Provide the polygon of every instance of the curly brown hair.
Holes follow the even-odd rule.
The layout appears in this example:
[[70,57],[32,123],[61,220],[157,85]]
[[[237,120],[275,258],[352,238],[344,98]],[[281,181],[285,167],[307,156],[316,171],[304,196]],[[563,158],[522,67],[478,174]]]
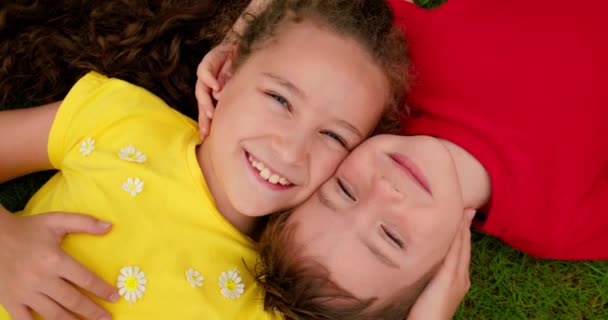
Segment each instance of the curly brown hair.
[[[121,78],[151,91],[179,111],[193,118],[197,116],[198,110],[194,92],[197,65],[205,54],[220,40],[249,2],[245,0],[217,1],[211,0],[41,0],[0,1],[0,110],[40,105],[62,99],[78,79],[91,70],[113,77]],[[0,185],[0,198],[7,209],[14,211],[22,209],[35,190],[51,177],[52,172],[43,172],[20,178]]]
[[14,1],[0,6],[0,104],[16,104],[28,100],[29,104],[40,104],[62,99],[76,81],[88,71],[94,70],[111,77],[121,78],[146,89],[157,95],[177,110],[191,117],[196,117],[197,107],[194,92],[197,65],[205,54],[225,32],[247,4],[248,0],[232,1],[219,5],[221,1],[203,0],[103,0],[66,0],[62,1]]

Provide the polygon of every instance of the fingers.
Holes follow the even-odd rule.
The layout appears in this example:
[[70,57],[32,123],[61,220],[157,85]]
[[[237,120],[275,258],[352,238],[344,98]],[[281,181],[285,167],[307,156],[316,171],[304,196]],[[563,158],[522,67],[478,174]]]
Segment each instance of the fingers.
[[[233,60],[231,56],[231,54],[226,60],[223,65],[223,66],[218,75],[218,80],[220,87],[223,87],[228,81],[232,76],[232,66]],[[214,89],[214,92],[220,91]]]
[[95,218],[84,214],[66,213],[49,213],[40,218],[46,220],[45,222],[52,228],[59,240],[63,238],[63,236],[69,233],[86,233],[99,235],[107,233],[111,228],[111,223],[98,220]]
[[453,241],[444,260],[442,268],[449,270],[456,270],[460,262],[463,249],[463,234],[465,229],[469,229],[467,228],[466,223],[467,218],[464,218],[458,231],[458,232]]
[[230,52],[231,51],[221,45],[214,48],[206,54],[199,65],[197,69],[197,77],[201,77],[203,73],[208,72],[215,78],[221,70],[224,63],[226,59]]
[[38,312],[42,317],[47,320],[78,320],[75,316],[70,313],[50,298],[42,294],[36,294],[36,296],[31,298],[33,302],[30,307]]
[[110,319],[110,314],[100,306],[84,295],[70,284],[63,280],[60,280],[53,284],[52,288],[54,292],[54,300],[60,305],[74,313],[82,316],[87,319]]
[[209,132],[211,119],[213,115],[214,108],[210,93],[210,89],[200,78],[196,84],[195,91],[196,99],[197,97],[199,115],[198,120],[201,138],[202,140],[207,136]]
[[219,85],[214,77],[207,72],[204,72],[198,79],[196,83],[195,90],[195,95],[197,99],[199,108],[199,115],[205,115],[209,118],[212,118],[214,110],[214,105],[211,99],[211,90],[219,90]]
[[[5,305],[6,310],[12,318],[14,320],[33,320],[33,317],[31,312],[26,306],[22,306],[14,307],[7,305]],[[2,314],[0,311],[0,316],[1,318]]]
[[472,212],[465,218],[466,222],[464,225],[460,235],[461,237],[461,241],[462,245],[461,246],[459,255],[461,260],[459,264],[459,273],[464,274],[468,277],[469,273],[469,268],[471,256],[471,231],[470,226],[475,212]]
[[209,89],[215,91],[219,91],[220,89],[220,85],[216,79],[216,75],[211,72],[213,71],[207,70],[202,70],[199,72],[197,72],[197,76],[199,81],[196,82],[198,83],[200,82]]
[[199,69],[197,73],[198,77],[195,88],[195,94],[198,104],[199,115],[198,120],[200,131],[201,139],[203,139],[209,134],[210,124],[214,111],[214,106],[211,94],[211,90],[219,90],[220,87],[212,72],[200,67],[204,67],[204,59],[199,66]]
[[118,293],[114,287],[107,283],[101,278],[70,257],[66,255],[62,260],[62,264],[60,270],[62,270],[61,276],[66,280],[79,287],[91,293],[100,298],[110,302],[114,302],[118,301],[119,297]]
[[200,116],[199,114],[199,118],[198,122],[200,131],[200,138],[204,140],[207,135],[209,135],[211,123],[211,120],[206,116]]

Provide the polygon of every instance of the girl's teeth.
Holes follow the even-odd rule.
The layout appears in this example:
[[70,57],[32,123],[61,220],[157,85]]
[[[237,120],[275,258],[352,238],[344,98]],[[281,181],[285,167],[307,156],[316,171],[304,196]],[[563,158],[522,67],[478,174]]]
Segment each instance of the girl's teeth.
[[268,180],[270,176],[270,171],[268,169],[264,168],[261,172],[260,170],[260,176],[266,180]]
[[278,181],[279,183],[280,177],[278,175],[274,174],[267,180],[271,183],[274,184],[276,184]]
[[284,186],[286,186],[290,184],[290,183],[287,179],[276,174],[272,174],[269,169],[265,168],[263,163],[255,160],[251,155],[248,158],[248,159],[254,168],[255,168],[259,171],[259,175],[265,180],[273,184],[277,184],[278,183]]

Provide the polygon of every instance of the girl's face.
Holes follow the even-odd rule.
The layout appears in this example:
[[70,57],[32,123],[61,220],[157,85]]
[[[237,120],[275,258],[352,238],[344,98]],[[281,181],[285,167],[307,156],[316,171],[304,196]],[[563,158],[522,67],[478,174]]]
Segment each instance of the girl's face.
[[382,114],[389,92],[388,80],[369,55],[354,40],[342,37],[312,22],[285,24],[262,48],[256,50],[239,68],[217,97],[218,101],[210,133],[203,146],[203,158],[210,163],[202,163],[206,177],[211,173],[218,187],[209,185],[221,211],[230,210],[249,217],[261,216],[296,206],[306,200],[320,184],[330,177],[338,165],[351,150],[370,134]]
[[431,137],[382,135],[370,138],[350,154],[339,167],[335,175],[289,217],[288,224],[293,226],[293,239],[298,257],[308,257],[317,261],[329,271],[331,279],[344,289],[363,299],[376,297],[380,301],[396,296],[401,289],[413,284],[442,260],[450,246],[463,218],[464,207],[460,185],[451,154],[440,140]]

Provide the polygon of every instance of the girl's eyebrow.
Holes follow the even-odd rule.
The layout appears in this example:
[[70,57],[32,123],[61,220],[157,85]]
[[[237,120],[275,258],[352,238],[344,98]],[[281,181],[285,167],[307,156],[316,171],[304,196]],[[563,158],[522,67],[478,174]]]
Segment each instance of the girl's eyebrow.
[[339,120],[338,119],[337,124],[345,128],[346,130],[350,131],[362,139],[364,138],[363,134],[355,127],[350,123],[344,120]]
[[265,72],[261,74],[269,78],[277,83],[289,91],[303,100],[306,100],[307,98],[306,94],[294,84],[288,80],[281,77],[272,73]]

